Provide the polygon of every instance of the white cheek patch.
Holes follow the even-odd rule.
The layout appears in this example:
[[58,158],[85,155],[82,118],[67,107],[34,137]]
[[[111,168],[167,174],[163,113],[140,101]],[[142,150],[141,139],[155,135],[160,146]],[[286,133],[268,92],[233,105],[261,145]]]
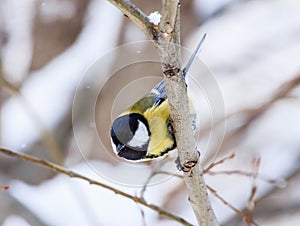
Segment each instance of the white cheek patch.
[[146,144],[149,140],[149,137],[147,127],[142,122],[138,120],[138,127],[136,131],[134,136],[133,137],[127,144],[132,147],[141,147]]

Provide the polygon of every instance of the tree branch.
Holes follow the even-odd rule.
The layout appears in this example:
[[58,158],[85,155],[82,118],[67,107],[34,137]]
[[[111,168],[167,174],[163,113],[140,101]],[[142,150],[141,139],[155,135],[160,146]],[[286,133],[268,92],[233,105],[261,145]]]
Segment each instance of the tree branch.
[[144,199],[134,196],[117,189],[100,182],[91,179],[87,177],[67,169],[61,166],[51,162],[29,155],[22,153],[13,152],[13,151],[3,148],[0,147],[0,153],[13,157],[27,161],[51,170],[56,172],[64,174],[70,177],[81,179],[88,182],[89,184],[98,186],[114,192],[114,193],[122,196],[129,199],[133,200],[133,201],[149,208],[155,211],[162,216],[178,222],[184,225],[188,226],[192,226],[192,224],[191,224],[184,219],[164,210],[157,206],[156,205],[147,203]]
[[150,39],[156,40],[156,32],[154,28],[154,24],[150,22],[147,15],[145,14],[138,8],[129,0],[107,0],[114,5],[120,10],[121,10],[123,14],[132,20]]
[[179,29],[180,11],[179,1],[173,0],[165,0],[163,3],[162,19],[159,28],[160,36],[159,34],[160,41],[157,45],[160,54],[164,76],[166,83],[166,89],[171,112],[177,145],[179,160],[183,168],[185,181],[189,195],[189,200],[196,216],[199,225],[204,226],[213,226],[218,225],[216,218],[210,204],[208,197],[206,185],[204,180],[202,167],[200,163],[195,140],[192,129],[192,121],[190,116],[190,112],[187,93],[187,88],[181,68],[181,57],[179,49],[180,43],[180,33]]
[[228,206],[230,208],[238,215],[244,220],[248,220],[247,221],[252,223],[254,226],[258,226],[259,225],[252,220],[253,219],[248,219],[246,215],[243,212],[236,208],[225,200],[223,197],[218,194],[216,190],[209,186],[206,187],[214,194],[215,198],[216,197],[224,203],[224,205]]
[[[178,15],[180,5],[179,0],[163,0],[162,13],[162,18],[159,27],[161,34],[163,34],[163,41],[165,41],[170,42],[174,32],[173,32],[175,28],[175,24],[180,20],[176,20],[176,16]],[[178,44],[180,43],[175,43]]]

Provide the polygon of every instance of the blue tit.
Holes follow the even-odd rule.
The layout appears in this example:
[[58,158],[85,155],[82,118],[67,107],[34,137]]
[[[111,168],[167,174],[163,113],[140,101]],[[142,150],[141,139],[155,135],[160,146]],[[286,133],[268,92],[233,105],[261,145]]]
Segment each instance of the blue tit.
[[[150,160],[164,156],[176,148],[176,142],[170,117],[170,110],[167,97],[165,85],[165,81],[162,81],[152,89],[150,93],[140,99],[116,118],[112,124],[110,132],[112,147],[117,156],[130,161],[145,161]],[[183,70],[183,74],[185,77],[194,60],[200,52],[200,48],[205,39],[205,35],[204,35],[188,62],[186,66]],[[195,125],[195,117],[192,117]]]

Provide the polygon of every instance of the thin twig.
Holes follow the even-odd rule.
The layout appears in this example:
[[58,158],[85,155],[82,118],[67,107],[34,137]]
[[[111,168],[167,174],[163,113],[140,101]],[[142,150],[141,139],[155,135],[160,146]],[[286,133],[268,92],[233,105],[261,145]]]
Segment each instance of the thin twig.
[[[258,224],[253,221],[252,216],[251,217],[235,207],[227,201],[221,196],[217,193],[217,191],[208,185],[206,185],[209,191],[225,205],[227,206],[234,211],[237,215],[241,217],[241,219],[248,223],[259,226],[258,225]],[[177,196],[178,191],[182,189],[182,182],[176,189],[170,193],[169,197],[174,197],[176,194]],[[157,173],[170,175],[168,172],[162,171],[158,171]],[[254,197],[255,192],[252,191],[250,197],[251,201]],[[175,174],[176,177],[183,179],[183,176]],[[252,176],[253,174],[253,172],[250,173],[246,175],[248,176]],[[209,173],[209,172],[210,171],[206,172]],[[165,203],[164,206],[166,205]],[[239,173],[238,171],[237,173]]]
[[248,216],[246,215],[241,211],[226,201],[223,197],[218,194],[216,190],[211,187],[207,185],[208,191],[209,189],[211,193],[227,206],[230,208],[238,215],[243,219],[247,219],[247,222],[251,222],[253,225],[257,226],[259,225],[252,220],[253,219],[248,219]]
[[[170,191],[165,195],[164,200],[161,206],[164,208],[168,208],[173,206],[175,202],[174,203],[174,198],[175,196],[175,201],[179,199],[179,198],[176,197],[181,197],[183,196],[179,194],[183,193],[186,194],[186,186],[184,182],[185,181],[182,180],[179,185],[178,185],[171,189],[170,187]],[[181,178],[183,179],[183,177]]]
[[[247,209],[246,214],[247,212],[247,218],[245,219],[245,223],[249,226],[251,226],[253,219],[254,212],[255,208],[255,201],[256,203],[255,197],[257,189],[257,180],[260,163],[260,156],[255,156],[253,159],[253,166],[252,183],[252,187],[250,195],[248,200]],[[252,221],[248,222],[250,221],[246,221],[250,219]]]
[[[212,170],[207,171],[205,170],[204,174],[207,174],[212,176],[217,175],[239,175],[243,176],[250,177],[253,175],[253,172],[249,172],[241,170],[232,170],[214,171],[210,171]],[[283,188],[283,187],[287,186],[287,181],[283,179],[274,179],[262,174],[258,174],[257,177],[257,179],[259,179],[263,181],[274,185],[279,188]],[[164,171],[157,171],[156,174],[163,174],[173,176],[182,179],[184,178],[183,175],[176,174]]]
[[235,157],[235,153],[230,154],[229,156],[225,156],[225,157],[216,162],[212,162],[208,167],[203,170],[204,173],[206,173],[210,170],[217,165],[223,164],[226,160],[233,159]]
[[[276,102],[284,98],[289,98],[290,96],[289,95],[291,91],[295,88],[300,85],[300,75],[298,75],[293,78],[284,82],[279,88],[276,88],[276,90],[271,96],[269,100],[268,100],[264,103],[263,104],[256,107],[240,110],[236,112],[234,112],[222,118],[217,120],[215,124],[216,126],[238,115],[242,115],[248,118],[244,124],[248,124],[252,122],[248,122],[252,117],[250,116],[256,115],[260,113],[264,113],[267,110]],[[208,127],[203,127],[201,130],[201,135],[203,135],[208,132],[212,129],[209,125]]]
[[[274,215],[274,213],[281,211],[282,214],[282,207],[280,206],[274,206],[267,208],[258,206],[256,215],[260,215],[265,217],[269,215],[270,214]],[[277,194],[275,193],[281,191],[281,189],[278,185],[278,187],[274,187],[270,190],[257,199],[257,203],[259,203],[261,204],[264,200],[265,199],[272,196]],[[293,171],[292,170],[291,174],[286,177],[285,180],[287,183],[298,178],[296,177],[300,175],[300,166]],[[229,225],[238,224],[236,223],[237,218],[238,217],[234,216],[232,218],[227,221],[224,225]],[[288,211],[285,207],[284,210]],[[275,208],[275,212],[274,210]]]
[[140,193],[139,197],[144,198],[144,195],[146,191],[148,185],[153,177],[155,177],[155,176],[160,173],[158,173],[160,168],[164,166],[163,165],[167,163],[167,161],[162,161],[158,162],[152,169],[152,172],[151,173],[145,182],[140,192]]
[[184,219],[166,211],[157,206],[156,205],[147,203],[145,200],[136,196],[131,195],[120,190],[112,187],[100,182],[91,179],[87,177],[67,169],[61,166],[56,164],[27,154],[14,152],[10,150],[4,148],[0,148],[0,152],[6,155],[27,161],[51,170],[56,172],[64,174],[70,177],[81,179],[87,181],[89,184],[99,186],[106,189],[114,192],[114,193],[122,196],[132,200],[135,202],[145,206],[155,211],[162,216],[178,222],[184,225],[192,225]]
[[[228,170],[218,171],[214,171],[208,170],[210,171],[206,171],[205,173],[212,176],[215,175],[239,175],[243,176],[250,177],[253,175],[253,172],[249,172],[241,170]],[[281,179],[278,180],[278,179],[269,178],[268,176],[260,174],[258,174],[257,177],[257,179],[259,179],[268,183],[273,184],[276,186],[281,188],[286,186],[287,184],[287,182],[285,180]]]
[[[237,145],[237,143],[242,141],[242,138],[249,127],[273,106],[274,104],[283,99],[289,97],[289,95],[294,89],[300,85],[300,76],[298,73],[296,76],[286,81],[278,87],[271,96],[269,100],[260,105],[253,108],[243,110],[229,115],[225,117],[218,120],[215,124],[216,126],[222,123],[232,117],[241,115],[246,118],[246,119],[242,125],[236,128],[232,131],[226,134],[223,140],[221,147],[218,147],[218,150],[213,151],[211,155],[207,157],[207,161],[214,161],[222,150],[230,150],[231,145],[233,144]],[[208,132],[214,128],[208,127],[202,130],[203,135]]]
[[141,206],[140,207],[139,203],[136,203],[137,205],[138,210],[140,211],[143,224],[143,226],[147,226],[145,217],[145,213]]
[[[237,142],[241,142],[241,138],[250,126],[272,107],[276,102],[288,97],[292,90],[293,90],[300,85],[300,76],[299,74],[294,77],[286,81],[278,88],[274,92],[268,100],[262,104],[258,106],[252,108],[246,109],[232,113],[231,114],[216,120],[215,127],[228,120],[236,116],[241,116],[245,118],[245,120],[242,125],[241,125],[225,135],[223,144],[209,156],[207,157],[207,161],[214,161],[214,159],[218,157],[219,153],[223,150],[230,150],[231,144]],[[214,129],[208,126],[201,129],[201,133],[200,136],[205,136],[203,135]]]
[[140,197],[144,199],[144,195],[146,191],[147,187],[147,186],[150,182],[152,178],[156,175],[156,172],[154,171],[153,170],[145,182],[140,192],[139,197]]

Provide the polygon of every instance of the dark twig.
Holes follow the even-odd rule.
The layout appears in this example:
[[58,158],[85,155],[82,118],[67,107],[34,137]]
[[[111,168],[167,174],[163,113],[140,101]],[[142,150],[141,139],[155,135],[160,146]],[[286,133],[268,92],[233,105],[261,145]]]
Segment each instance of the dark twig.
[[183,225],[192,225],[184,219],[166,211],[157,206],[156,205],[147,203],[145,200],[136,196],[131,195],[120,190],[112,187],[100,182],[91,179],[87,177],[67,169],[61,166],[56,164],[27,154],[14,152],[10,150],[4,148],[0,148],[0,152],[6,155],[27,161],[33,163],[42,167],[47,168],[53,171],[64,174],[70,177],[81,179],[88,182],[89,184],[98,186],[114,192],[114,193],[122,196],[151,209],[158,213],[160,215],[180,223]]
[[247,221],[256,226],[257,226],[259,225],[252,220],[253,219],[248,218],[248,216],[238,209],[226,201],[223,197],[218,194],[216,190],[207,185],[208,190],[216,197],[227,206],[231,209],[238,215],[243,219]]
[[[245,219],[245,223],[249,226],[251,226],[252,221],[253,221],[253,217],[255,208],[255,197],[257,189],[257,185],[256,182],[257,180],[260,163],[260,156],[255,156],[253,159],[253,166],[252,183],[252,187],[250,195],[248,200],[247,209],[247,218]],[[250,219],[251,221],[249,222],[250,221],[246,221]]]
[[[205,173],[212,176],[215,175],[239,175],[243,176],[250,177],[253,175],[253,172],[249,172],[241,170],[232,170],[216,171],[212,171],[210,170]],[[267,176],[260,174],[258,174],[257,177],[257,179],[259,179],[268,183],[273,184],[277,187],[279,187],[281,188],[286,186],[288,182],[282,179],[276,179],[270,178]]]
[[217,165],[223,164],[226,160],[233,159],[235,157],[235,153],[234,153],[230,154],[230,155],[223,158],[216,162],[212,162],[209,166],[204,169],[203,172],[206,173],[211,169]]

